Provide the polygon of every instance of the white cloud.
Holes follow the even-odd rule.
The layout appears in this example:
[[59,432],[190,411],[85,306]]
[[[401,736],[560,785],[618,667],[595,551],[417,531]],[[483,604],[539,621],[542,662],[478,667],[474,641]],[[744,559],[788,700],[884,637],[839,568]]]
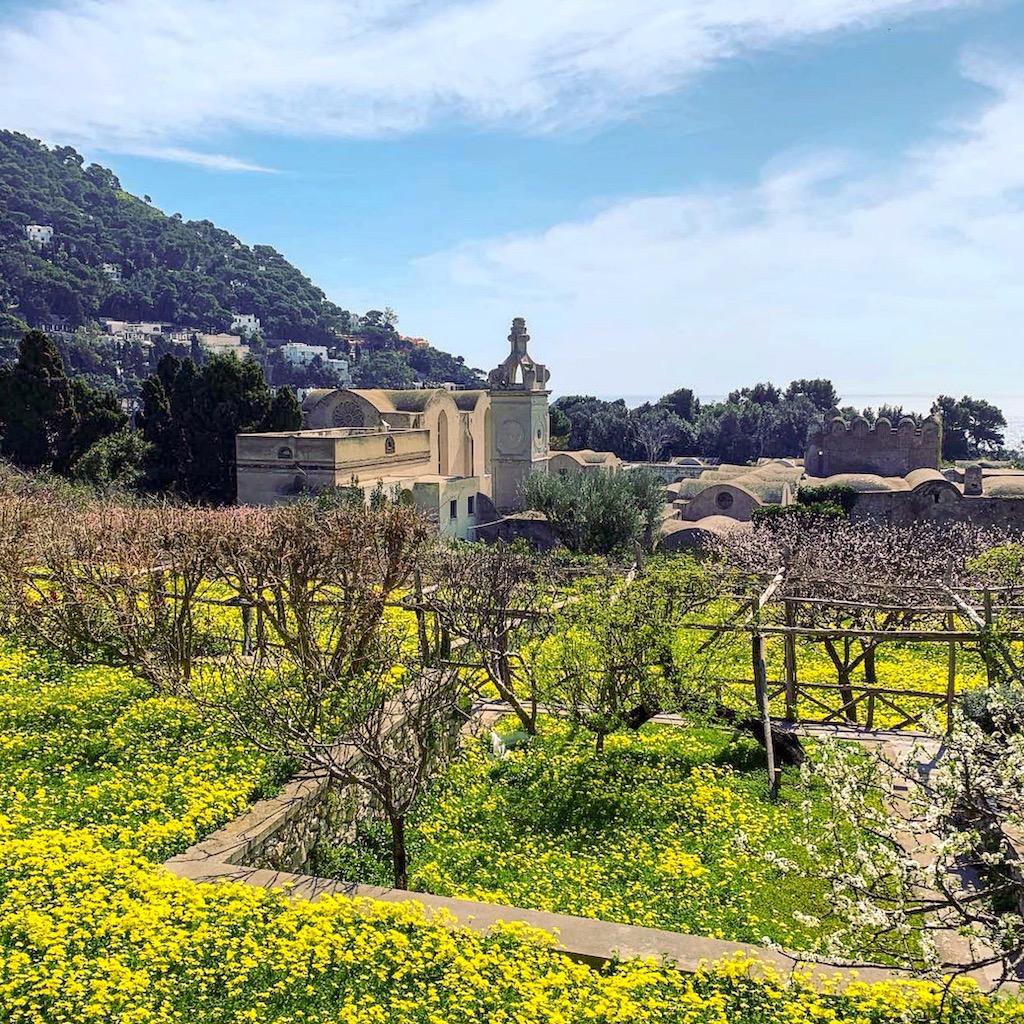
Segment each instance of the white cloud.
[[997,96],[972,119],[909,152],[894,167],[868,167],[850,155],[823,154],[769,166],[755,187],[630,199],[615,204],[589,219],[555,225],[542,233],[468,243],[423,260],[413,292],[395,299],[408,325],[488,366],[496,362],[507,321],[515,314],[529,317],[537,357],[551,364],[557,390],[657,394],[687,384],[709,394],[769,378],[781,383],[798,376],[830,376],[848,393],[979,392],[995,395],[1023,391],[1018,373],[1024,306],[1019,257],[1024,248],[1024,70],[971,59],[964,64],[972,77],[993,89]]
[[[65,0],[40,10],[14,15],[0,29],[0,124],[58,141],[197,160],[192,146],[238,129],[311,135],[375,135],[412,130],[451,116],[485,124],[510,121],[533,131],[621,116],[636,102],[676,88],[708,66],[738,54],[845,30],[859,29],[941,8],[968,5],[982,0],[394,0],[180,0]],[[207,165],[231,159],[200,154]]]
[[275,169],[227,155],[204,152],[183,148],[170,146],[148,147],[144,145],[132,146],[132,153],[136,155],[164,161],[189,164],[211,170],[238,172],[276,173]]

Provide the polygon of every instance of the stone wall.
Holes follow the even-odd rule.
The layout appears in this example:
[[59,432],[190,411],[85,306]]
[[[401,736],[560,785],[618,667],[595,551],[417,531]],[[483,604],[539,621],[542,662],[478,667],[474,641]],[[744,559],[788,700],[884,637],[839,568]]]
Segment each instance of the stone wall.
[[936,487],[923,490],[883,492],[879,491],[860,493],[851,512],[851,520],[881,520],[897,526],[910,526],[923,520],[940,524],[971,523],[977,526],[1009,530],[1024,531],[1024,498],[1006,497],[974,497],[960,495],[953,486],[942,488]]
[[938,469],[941,457],[941,422],[929,416],[919,428],[911,418],[905,418],[894,428],[889,420],[882,417],[872,426],[863,417],[857,417],[848,425],[840,416],[814,429],[809,437],[805,458],[805,468],[808,476],[823,477],[850,473],[857,474],[868,473],[891,477],[902,477],[917,469]]
[[248,846],[244,859],[238,862],[251,867],[283,871],[304,872],[312,868],[311,859],[319,842],[349,842],[354,839],[357,823],[371,814],[372,806],[365,792],[356,786],[343,787],[325,782],[305,799],[286,804],[277,819],[275,828]]

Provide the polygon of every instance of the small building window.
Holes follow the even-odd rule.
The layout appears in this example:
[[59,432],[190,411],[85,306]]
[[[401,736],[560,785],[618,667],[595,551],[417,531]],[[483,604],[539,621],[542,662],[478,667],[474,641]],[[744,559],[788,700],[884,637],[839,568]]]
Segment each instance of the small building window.
[[450,508],[449,510],[451,519],[456,519],[458,515],[458,504],[457,499],[450,500]]
[[287,446],[283,446],[278,449],[277,454],[277,459],[290,460],[293,456],[293,452],[291,448]]
[[475,497],[470,495],[467,499],[467,513],[472,516],[475,512]]
[[733,497],[730,493],[722,491],[716,496],[716,504],[718,508],[724,511],[730,509],[735,501]]
[[385,454],[395,454],[395,439],[389,436],[385,438]]

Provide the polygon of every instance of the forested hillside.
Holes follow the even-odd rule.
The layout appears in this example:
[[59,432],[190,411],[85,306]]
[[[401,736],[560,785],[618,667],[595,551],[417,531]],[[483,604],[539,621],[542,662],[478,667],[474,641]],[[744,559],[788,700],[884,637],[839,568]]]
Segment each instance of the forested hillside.
[[[351,314],[329,301],[321,290],[270,246],[249,246],[207,220],[185,221],[177,214],[168,216],[146,201],[124,191],[114,173],[96,164],[87,165],[73,147],[50,148],[23,135],[0,130],[0,296],[5,314],[33,324],[55,317],[67,317],[75,327],[101,316],[180,323],[215,333],[229,329],[233,312],[256,313],[266,336],[325,343],[353,328]],[[31,224],[53,227],[52,243],[40,244],[30,241],[24,228]],[[104,262],[120,269],[121,281],[115,281],[103,268]]]

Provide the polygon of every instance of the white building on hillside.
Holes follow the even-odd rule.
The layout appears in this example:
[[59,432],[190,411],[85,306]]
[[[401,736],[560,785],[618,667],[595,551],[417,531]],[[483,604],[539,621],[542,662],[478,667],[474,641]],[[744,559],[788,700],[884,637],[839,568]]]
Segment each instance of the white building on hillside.
[[330,358],[327,346],[319,346],[296,342],[289,342],[281,347],[282,358],[291,366],[309,366],[318,358],[324,367],[334,370],[343,386],[351,381],[348,360],[343,358]]
[[121,268],[119,265],[111,263],[102,263],[102,271],[112,280],[117,283],[120,283],[122,279],[122,273]]
[[243,361],[249,354],[249,350],[240,337],[231,333],[209,334],[201,333],[197,335],[202,348],[208,353],[218,355],[233,355]]
[[260,332],[261,328],[260,319],[253,314],[248,314],[234,313],[231,326],[231,330],[241,330],[243,334],[247,335]]
[[308,366],[317,358],[326,363],[328,356],[328,348],[324,346],[319,346],[298,342],[289,342],[281,347],[282,358],[291,365],[299,365]]
[[29,241],[37,245],[43,246],[52,244],[54,231],[53,227],[48,225],[38,225],[30,224],[25,226],[25,232]]

